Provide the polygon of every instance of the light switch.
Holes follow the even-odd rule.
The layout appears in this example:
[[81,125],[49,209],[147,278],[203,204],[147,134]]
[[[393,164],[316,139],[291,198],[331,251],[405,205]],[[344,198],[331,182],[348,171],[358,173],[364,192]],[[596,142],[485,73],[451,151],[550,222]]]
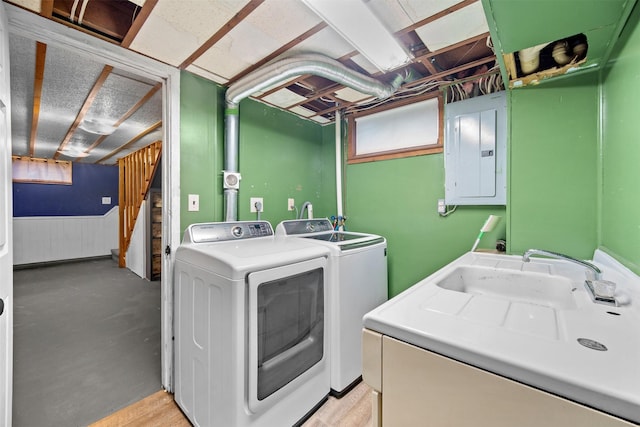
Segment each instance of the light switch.
[[199,211],[199,195],[197,194],[189,194],[188,197],[188,211]]
[[111,203],[111,197],[102,197],[102,204],[105,205],[110,205]]

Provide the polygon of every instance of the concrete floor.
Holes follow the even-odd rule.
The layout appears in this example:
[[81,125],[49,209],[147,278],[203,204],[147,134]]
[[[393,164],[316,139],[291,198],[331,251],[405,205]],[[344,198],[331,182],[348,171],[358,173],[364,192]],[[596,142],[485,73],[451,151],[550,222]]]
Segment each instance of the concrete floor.
[[14,271],[14,364],[13,427],[66,426],[84,426],[145,397],[161,389],[160,342],[160,281],[150,282],[140,278],[126,269],[119,269],[113,260],[101,259]]

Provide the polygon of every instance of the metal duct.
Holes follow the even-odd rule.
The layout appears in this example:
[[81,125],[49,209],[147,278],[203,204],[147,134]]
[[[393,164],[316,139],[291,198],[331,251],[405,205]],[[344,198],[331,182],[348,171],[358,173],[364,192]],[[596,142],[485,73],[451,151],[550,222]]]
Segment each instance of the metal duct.
[[[308,74],[323,77],[363,93],[382,99],[390,97],[401,85],[404,81],[404,77],[398,74],[391,83],[387,84],[349,69],[337,61],[319,54],[305,54],[283,59],[265,66],[245,76],[230,86],[227,90],[225,98],[226,102],[225,117],[225,152],[224,171],[228,174],[238,174],[239,132],[239,111],[238,106],[240,101],[257,92],[299,75]],[[237,221],[237,188],[231,188],[225,183],[224,197],[226,214],[226,221]]]

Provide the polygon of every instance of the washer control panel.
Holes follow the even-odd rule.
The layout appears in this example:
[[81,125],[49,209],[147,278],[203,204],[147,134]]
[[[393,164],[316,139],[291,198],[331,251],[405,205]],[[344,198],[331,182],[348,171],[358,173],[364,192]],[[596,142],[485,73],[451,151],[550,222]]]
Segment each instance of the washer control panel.
[[325,232],[333,230],[331,222],[327,218],[323,219],[305,219],[284,221],[277,226],[281,227],[280,231],[284,231],[284,234],[289,235],[310,234],[312,233]]
[[273,230],[269,222],[265,221],[238,221],[236,222],[223,222],[203,223],[193,224],[188,227],[183,238],[183,243],[205,243],[234,240],[273,236]]

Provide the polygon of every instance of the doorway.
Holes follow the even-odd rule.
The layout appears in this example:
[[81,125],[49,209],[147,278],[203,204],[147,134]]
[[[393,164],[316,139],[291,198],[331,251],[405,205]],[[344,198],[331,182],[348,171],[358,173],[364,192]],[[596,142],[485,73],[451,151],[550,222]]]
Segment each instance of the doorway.
[[[79,32],[69,30],[56,23],[5,3],[11,34],[70,50],[79,57],[89,58],[156,81],[161,84],[162,102],[162,189],[163,197],[162,220],[162,248],[176,248],[180,242],[179,228],[179,156],[179,70]],[[172,255],[170,249],[162,261],[162,276],[160,286],[160,342],[161,376],[160,383],[165,390],[172,391],[172,338],[171,320],[173,307],[172,288]]]

